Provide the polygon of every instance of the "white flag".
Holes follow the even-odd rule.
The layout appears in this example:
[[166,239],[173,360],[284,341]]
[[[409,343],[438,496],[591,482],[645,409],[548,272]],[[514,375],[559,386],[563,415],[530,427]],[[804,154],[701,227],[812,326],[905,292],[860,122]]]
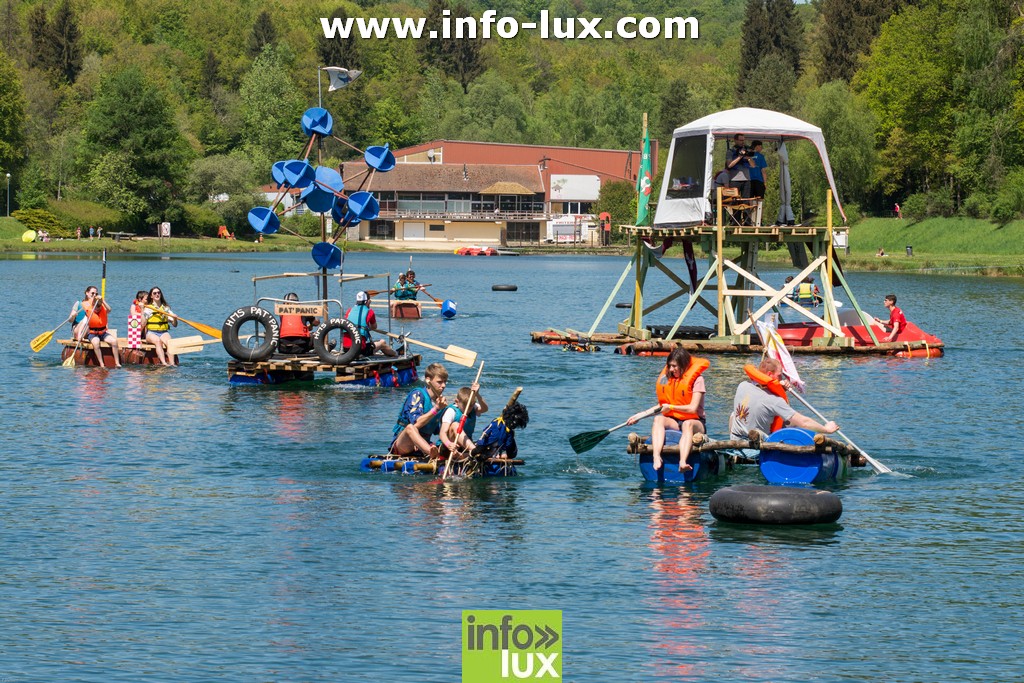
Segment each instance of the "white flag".
[[330,79],[329,92],[343,88],[361,75],[363,71],[355,70],[351,70],[339,67],[328,66],[321,69],[328,73]]
[[757,321],[756,325],[767,355],[779,361],[783,367],[783,373],[789,380],[794,389],[802,393],[805,391],[805,383],[801,380],[792,357],[785,345],[784,341],[773,324]]

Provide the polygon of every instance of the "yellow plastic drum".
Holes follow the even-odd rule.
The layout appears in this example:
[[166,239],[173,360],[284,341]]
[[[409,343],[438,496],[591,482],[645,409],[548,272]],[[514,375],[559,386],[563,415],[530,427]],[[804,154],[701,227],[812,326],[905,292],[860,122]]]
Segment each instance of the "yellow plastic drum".
[[35,241],[37,235],[34,230],[28,230],[23,233],[22,237],[22,241],[26,243],[30,243]]

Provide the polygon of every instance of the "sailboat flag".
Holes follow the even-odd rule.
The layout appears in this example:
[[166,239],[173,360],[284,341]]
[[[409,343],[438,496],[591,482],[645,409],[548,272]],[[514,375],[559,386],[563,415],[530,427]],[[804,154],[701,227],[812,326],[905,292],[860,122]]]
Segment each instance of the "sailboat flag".
[[355,70],[351,70],[339,67],[328,66],[320,68],[328,74],[330,79],[329,92],[337,90],[345,87],[361,75],[363,71]]
[[776,359],[782,364],[784,374],[790,381],[793,388],[802,393],[805,391],[805,384],[801,379],[791,355],[785,345],[784,341],[774,325],[774,321],[765,323],[757,320],[756,325],[767,355]]

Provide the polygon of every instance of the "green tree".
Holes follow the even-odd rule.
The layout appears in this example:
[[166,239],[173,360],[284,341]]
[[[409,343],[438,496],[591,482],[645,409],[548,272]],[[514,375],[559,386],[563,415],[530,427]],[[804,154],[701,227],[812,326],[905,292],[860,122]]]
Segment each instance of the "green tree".
[[14,174],[21,168],[25,158],[25,100],[19,75],[13,62],[4,51],[0,49],[0,170]]
[[268,11],[264,10],[257,17],[253,25],[249,40],[249,55],[253,57],[258,57],[263,51],[265,47],[270,46],[275,47],[277,44],[277,31],[270,15]]
[[69,0],[63,0],[52,17],[48,32],[50,36],[52,53],[50,66],[55,72],[59,80],[68,83],[74,83],[82,67],[81,33],[79,27],[77,18]]
[[243,149],[259,172],[269,174],[270,166],[274,161],[295,158],[302,149],[303,137],[298,123],[304,109],[302,97],[296,90],[276,48],[268,45],[254,62],[251,69],[242,80],[240,93],[243,116],[242,131]]
[[45,71],[52,67],[51,58],[49,28],[48,18],[45,4],[37,4],[30,11],[28,17],[28,31],[29,45],[28,62],[29,66]]
[[200,78],[201,92],[207,98],[212,98],[215,87],[222,83],[220,75],[220,69],[221,65],[213,49],[208,49],[202,65]]
[[780,53],[769,53],[761,59],[758,65],[748,76],[745,82],[741,103],[746,106],[756,107],[775,111],[788,112],[792,107],[792,100],[797,78],[790,65]]
[[419,133],[414,120],[410,116],[405,107],[393,97],[388,96],[377,101],[373,107],[371,117],[371,138],[377,144],[390,143],[392,148],[397,148],[416,143],[420,140]]
[[[97,179],[95,166],[102,158],[104,170],[117,173],[120,179],[115,181],[118,192],[114,192],[107,186],[90,183],[90,188],[98,188],[118,203],[115,207],[144,218],[149,222],[158,222],[170,206],[175,194],[176,184],[184,174],[190,151],[175,122],[174,113],[164,95],[137,66],[127,66],[102,79],[97,93],[87,112],[85,122],[85,150],[94,167],[90,179]],[[133,195],[135,200],[126,197],[125,192]]]
[[[447,40],[439,39],[426,39],[417,41],[416,45],[422,63],[429,68],[434,68],[444,73],[448,73],[448,59]],[[443,12],[452,8],[447,0],[429,0],[425,18],[425,30],[430,31],[436,31],[438,36],[442,35]]]
[[190,166],[185,185],[187,199],[195,203],[206,202],[219,195],[249,194],[256,184],[254,168],[249,160],[241,154],[234,155],[216,155],[194,160]]
[[96,158],[90,168],[88,175],[88,182],[91,195],[102,204],[139,218],[147,213],[146,190],[143,180],[133,167],[131,157],[123,151],[110,151]]
[[904,0],[822,0],[818,6],[818,45],[821,57],[817,75],[819,84],[837,80],[850,81],[858,66],[859,60],[869,52],[872,42],[877,36],[882,25],[892,14],[905,4]]
[[772,44],[769,33],[768,20],[764,5],[764,0],[747,0],[742,29],[740,53],[739,75],[737,85],[737,93],[742,96],[747,78],[757,67],[762,57],[771,51]]
[[[360,69],[363,65],[358,40],[354,38],[342,38],[338,36],[332,39],[326,38],[319,30],[316,41],[316,48],[320,61],[320,66],[336,66],[351,69]],[[332,12],[330,16],[332,21],[336,19],[342,22],[346,21],[349,15],[343,7],[339,7]]]
[[[483,38],[479,36],[474,39],[465,38],[460,40],[447,41],[447,72],[461,84],[464,93],[468,94],[469,86],[478,76],[482,74],[485,68],[482,55]],[[464,4],[460,3],[452,10],[453,20],[458,17],[472,17],[472,11]]]
[[0,25],[3,25],[2,33],[0,33],[0,43],[6,52],[13,54],[20,40],[20,19],[15,8],[15,0],[4,0],[4,5],[2,10],[0,10]]
[[634,184],[628,181],[613,181],[604,183],[601,187],[598,200],[593,206],[592,210],[596,215],[607,211],[611,216],[613,226],[612,235],[613,239],[619,240],[622,234],[617,225],[632,225],[636,217],[636,190]]
[[[772,99],[764,90],[762,81],[751,86],[751,78],[760,68],[762,76],[767,73],[773,76],[784,74],[785,70],[776,64],[764,67],[764,61],[775,54],[792,73],[794,83],[801,70],[802,28],[795,14],[793,0],[748,0],[742,35],[740,70],[737,90],[739,103],[754,106],[752,100]],[[785,93],[773,99],[788,101],[791,94]]]

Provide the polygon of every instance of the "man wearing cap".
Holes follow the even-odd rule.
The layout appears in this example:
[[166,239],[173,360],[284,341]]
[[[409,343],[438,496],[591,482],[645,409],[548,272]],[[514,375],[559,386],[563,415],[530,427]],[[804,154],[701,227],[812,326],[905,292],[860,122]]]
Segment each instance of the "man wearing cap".
[[366,291],[359,291],[356,295],[355,305],[346,312],[346,318],[355,324],[362,339],[361,356],[371,356],[378,351],[386,356],[395,357],[399,354],[384,340],[373,341],[369,332],[377,330],[376,314],[369,308],[370,298]]

